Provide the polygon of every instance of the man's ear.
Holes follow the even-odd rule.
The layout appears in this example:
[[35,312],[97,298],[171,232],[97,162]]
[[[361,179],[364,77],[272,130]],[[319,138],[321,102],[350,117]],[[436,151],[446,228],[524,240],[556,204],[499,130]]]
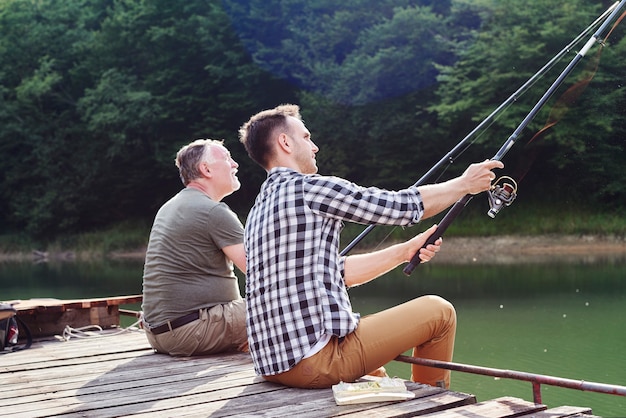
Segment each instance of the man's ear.
[[200,166],[200,171],[203,176],[207,177],[211,177],[211,172],[209,167],[208,164],[204,163],[201,163]]
[[287,153],[291,153],[291,138],[285,133],[281,133],[278,137],[277,141],[278,145],[283,151]]

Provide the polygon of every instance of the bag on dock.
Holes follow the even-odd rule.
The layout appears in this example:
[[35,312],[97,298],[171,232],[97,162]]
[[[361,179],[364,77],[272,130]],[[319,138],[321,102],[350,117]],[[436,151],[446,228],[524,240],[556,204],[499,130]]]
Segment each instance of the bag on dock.
[[[17,310],[11,304],[5,303],[0,303],[0,352],[13,351],[29,348],[32,343],[32,338],[28,327],[16,316]],[[23,347],[18,347],[19,333],[18,320],[27,337],[27,342]]]

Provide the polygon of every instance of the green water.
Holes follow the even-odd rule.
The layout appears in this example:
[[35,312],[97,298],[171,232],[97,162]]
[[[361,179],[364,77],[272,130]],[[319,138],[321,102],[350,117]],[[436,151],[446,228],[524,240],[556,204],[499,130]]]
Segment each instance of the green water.
[[[441,265],[434,262],[420,267],[408,278],[399,269],[373,282],[350,290],[355,311],[365,314],[386,308],[424,294],[438,294],[451,301],[457,309],[458,323],[454,362],[541,374],[608,384],[626,385],[626,259],[604,259],[588,263],[556,260],[551,264],[465,265]],[[72,298],[141,294],[141,261],[99,263],[68,262],[60,263],[0,263],[0,300],[24,299],[41,297]],[[626,397],[593,393],[542,385],[543,402],[549,406],[571,405],[591,407],[596,415],[607,417],[626,417]],[[503,396],[516,396],[532,402],[532,385],[527,382],[452,372],[452,390],[476,394],[478,401]],[[390,374],[408,378],[409,365],[394,362],[386,366]]]
[[[351,290],[354,309],[366,313],[393,305],[423,294],[439,294],[452,302],[457,310],[458,322],[454,361],[478,366],[519,371],[599,383],[626,385],[626,285],[624,260],[605,260],[598,263],[559,263],[547,264],[442,266],[433,264],[415,271],[409,278],[398,271],[365,286]],[[626,397],[594,393],[541,385],[542,402],[550,407],[567,405],[591,407],[596,415],[607,417],[626,417]],[[452,372],[452,390],[476,394],[478,401],[503,396],[515,396],[533,401],[532,383],[457,372]],[[409,378],[409,365],[393,361],[387,368],[390,374]]]

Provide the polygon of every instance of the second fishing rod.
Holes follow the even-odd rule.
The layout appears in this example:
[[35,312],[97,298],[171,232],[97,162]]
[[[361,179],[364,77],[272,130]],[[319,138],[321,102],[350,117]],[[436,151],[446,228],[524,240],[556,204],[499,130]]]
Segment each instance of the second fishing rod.
[[[476,138],[477,134],[489,127],[506,108],[516,101],[559,62],[568,53],[579,43],[591,33],[604,21],[607,19],[620,3],[616,2],[604,12],[555,55],[531,77],[485,118],[452,149],[446,154],[421,177],[413,186],[416,187],[423,185],[437,172],[446,164],[453,164],[456,160],[471,144]],[[346,255],[360,243],[377,225],[370,225],[353,240],[341,251],[341,256]]]
[[[621,12],[626,5],[626,0],[621,0],[613,9],[610,14],[602,24],[580,50],[543,95],[523,120],[508,138],[497,152],[492,159],[500,161],[514,145],[522,132],[552,96],[565,79],[573,70],[591,48],[597,43],[602,43],[602,37],[610,25]],[[437,229],[429,238],[422,248],[434,243],[438,238],[442,236],[449,226],[454,221],[469,202],[473,196],[468,194],[455,203],[438,225]],[[419,249],[402,271],[409,276],[415,268],[420,264],[419,253]],[[496,208],[495,213],[489,213],[492,218],[500,208]]]

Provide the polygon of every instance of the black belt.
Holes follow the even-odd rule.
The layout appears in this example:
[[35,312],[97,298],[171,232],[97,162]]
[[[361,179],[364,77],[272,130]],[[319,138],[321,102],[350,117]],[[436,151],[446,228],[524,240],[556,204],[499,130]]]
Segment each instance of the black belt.
[[198,310],[182,317],[180,317],[172,321],[168,321],[168,322],[162,325],[158,326],[154,328],[150,328],[150,332],[155,335],[158,335],[180,327],[198,319],[199,319],[200,315]]

